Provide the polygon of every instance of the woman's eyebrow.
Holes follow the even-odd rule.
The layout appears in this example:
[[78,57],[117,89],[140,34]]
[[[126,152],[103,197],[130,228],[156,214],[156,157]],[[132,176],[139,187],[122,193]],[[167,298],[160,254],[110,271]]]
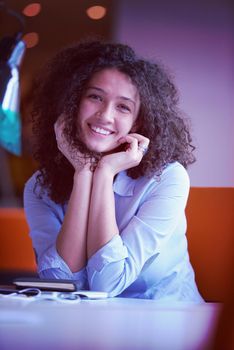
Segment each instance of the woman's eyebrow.
[[[101,88],[93,86],[89,86],[88,85],[87,90],[93,89],[91,90],[97,90],[95,91],[101,92],[105,94],[107,94],[107,92]],[[126,101],[130,102],[135,105],[137,103],[134,100],[128,97],[122,96],[117,96],[117,97]]]
[[88,86],[86,90],[93,89],[91,90],[96,90],[103,93],[106,93],[104,90],[98,87],[92,86]]
[[136,102],[130,98],[124,96],[120,96],[118,97],[124,100],[132,103],[132,105],[133,103],[135,107]]

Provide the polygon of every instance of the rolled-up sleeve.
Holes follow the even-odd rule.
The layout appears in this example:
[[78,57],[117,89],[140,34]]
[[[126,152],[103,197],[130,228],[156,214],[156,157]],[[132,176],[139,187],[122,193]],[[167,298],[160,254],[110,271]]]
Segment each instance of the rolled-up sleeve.
[[[90,289],[107,291],[112,297],[120,294],[136,280],[145,266],[160,254],[162,248],[172,235],[180,222],[185,210],[189,189],[189,181],[187,173],[183,167],[179,166],[175,171],[170,172],[163,176],[159,182],[149,182],[149,187],[144,186],[141,191],[136,189],[132,199],[132,203],[140,202],[134,215],[129,219],[128,223],[122,230],[119,235],[114,236],[111,241],[96,252],[88,261],[87,270],[89,285]],[[125,213],[128,208],[124,208]],[[168,251],[168,259],[170,259],[169,253]],[[131,208],[129,208],[130,213],[131,216]]]
[[68,266],[58,253],[56,247],[56,239],[61,227],[64,215],[62,206],[57,205],[53,202],[45,195],[39,197],[37,192],[34,191],[35,175],[25,184],[24,195],[24,207],[30,230],[30,235],[35,253],[38,267],[38,273],[41,278],[60,279],[70,279],[74,281],[79,289],[87,289],[87,279],[86,268],[83,269],[74,273],[70,270]]

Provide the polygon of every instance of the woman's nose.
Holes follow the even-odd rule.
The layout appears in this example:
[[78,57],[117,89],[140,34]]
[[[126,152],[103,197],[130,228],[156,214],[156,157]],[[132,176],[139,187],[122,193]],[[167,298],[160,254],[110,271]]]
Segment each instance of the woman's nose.
[[114,110],[112,106],[110,105],[112,104],[107,104],[109,105],[103,106],[104,107],[100,110],[99,110],[97,114],[100,120],[101,119],[103,121],[108,122],[112,122],[114,118]]

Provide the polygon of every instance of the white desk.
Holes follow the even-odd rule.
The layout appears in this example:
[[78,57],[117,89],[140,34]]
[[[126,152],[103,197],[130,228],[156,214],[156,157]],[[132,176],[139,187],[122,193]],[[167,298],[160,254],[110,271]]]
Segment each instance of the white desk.
[[83,300],[77,304],[61,304],[55,301],[32,302],[16,300],[0,300],[0,350],[22,350],[46,349],[67,350],[79,349],[86,350],[152,350],[204,350],[213,334],[221,306],[217,304],[192,305],[184,303],[162,304],[152,300],[144,300],[116,298],[104,300]]

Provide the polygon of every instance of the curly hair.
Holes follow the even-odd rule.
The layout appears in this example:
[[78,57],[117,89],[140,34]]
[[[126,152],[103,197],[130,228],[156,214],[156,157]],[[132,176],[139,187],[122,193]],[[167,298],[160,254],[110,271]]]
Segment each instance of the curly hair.
[[138,89],[140,97],[139,126],[137,132],[150,139],[149,150],[137,167],[132,168],[127,171],[128,176],[135,179],[143,175],[148,176],[160,175],[165,166],[169,163],[176,161],[180,162],[185,168],[196,160],[193,154],[194,147],[191,143],[191,137],[187,121],[178,107],[178,94],[175,86],[165,68],[158,62],[151,62],[138,57],[130,47],[122,44],[93,40],[88,40],[63,49],[47,64],[36,83],[32,115],[34,139],[35,143],[34,156],[39,165],[39,173],[36,184],[40,184],[42,191],[46,190],[52,200],[58,203],[63,203],[68,200],[72,189],[74,169],[68,161],[58,149],[54,132],[54,124],[62,113],[65,117],[65,126],[64,133],[72,148],[77,149],[88,156],[92,156],[98,161],[101,155],[87,149],[79,137],[79,127],[76,122],[79,104],[86,86],[93,74],[106,68],[114,68],[127,75]]

